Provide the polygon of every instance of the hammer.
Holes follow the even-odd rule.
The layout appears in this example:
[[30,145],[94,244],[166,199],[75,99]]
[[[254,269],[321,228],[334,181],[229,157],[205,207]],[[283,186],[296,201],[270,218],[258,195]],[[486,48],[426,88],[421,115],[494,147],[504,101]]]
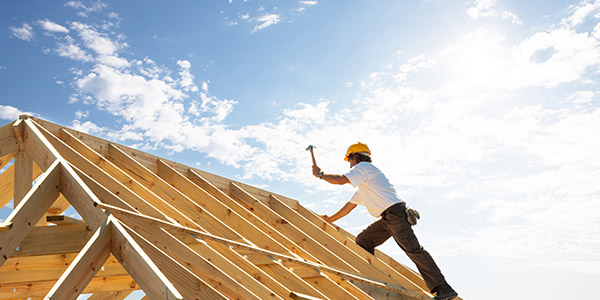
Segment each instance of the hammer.
[[310,145],[305,149],[308,151],[310,151],[312,159],[313,165],[314,166],[316,166],[316,161],[314,156],[313,149],[317,147],[316,146]]

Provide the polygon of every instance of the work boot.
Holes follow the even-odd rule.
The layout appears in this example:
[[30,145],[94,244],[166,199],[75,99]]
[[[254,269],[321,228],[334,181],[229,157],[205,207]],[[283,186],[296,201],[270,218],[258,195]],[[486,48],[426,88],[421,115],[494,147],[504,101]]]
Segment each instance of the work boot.
[[443,284],[435,289],[435,292],[436,296],[432,299],[437,300],[449,300],[453,299],[458,296],[457,292],[454,291],[451,286],[447,284]]

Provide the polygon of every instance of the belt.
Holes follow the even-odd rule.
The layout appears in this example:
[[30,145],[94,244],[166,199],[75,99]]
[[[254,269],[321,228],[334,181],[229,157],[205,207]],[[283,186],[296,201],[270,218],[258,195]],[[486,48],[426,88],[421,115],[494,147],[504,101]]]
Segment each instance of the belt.
[[380,215],[382,217],[383,217],[388,213],[396,209],[400,209],[405,210],[406,203],[402,202],[400,202],[395,204],[394,204],[389,207],[383,211]]

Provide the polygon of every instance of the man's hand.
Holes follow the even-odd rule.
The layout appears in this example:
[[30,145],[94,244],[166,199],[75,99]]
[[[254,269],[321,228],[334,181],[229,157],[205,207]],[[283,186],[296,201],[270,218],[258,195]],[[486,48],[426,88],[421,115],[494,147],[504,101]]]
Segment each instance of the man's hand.
[[319,167],[315,165],[313,165],[312,168],[313,175],[316,177],[318,177],[319,172],[321,172],[321,171],[320,167]]

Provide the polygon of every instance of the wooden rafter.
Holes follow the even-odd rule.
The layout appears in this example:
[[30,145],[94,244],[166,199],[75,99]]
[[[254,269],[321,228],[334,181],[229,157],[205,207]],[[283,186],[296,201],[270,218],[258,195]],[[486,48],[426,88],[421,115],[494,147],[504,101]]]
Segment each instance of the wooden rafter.
[[[39,119],[25,116],[0,128],[0,170],[13,161],[0,175],[0,208],[14,197],[16,205],[10,216],[0,226],[0,279],[0,299],[74,299],[82,293],[92,293],[91,300],[123,300],[132,290],[141,289],[146,293],[145,299],[291,299],[431,299],[419,274],[378,251],[374,257],[354,243],[354,237],[342,229],[327,223],[295,200],[104,140]],[[71,205],[82,219],[61,215]]]

